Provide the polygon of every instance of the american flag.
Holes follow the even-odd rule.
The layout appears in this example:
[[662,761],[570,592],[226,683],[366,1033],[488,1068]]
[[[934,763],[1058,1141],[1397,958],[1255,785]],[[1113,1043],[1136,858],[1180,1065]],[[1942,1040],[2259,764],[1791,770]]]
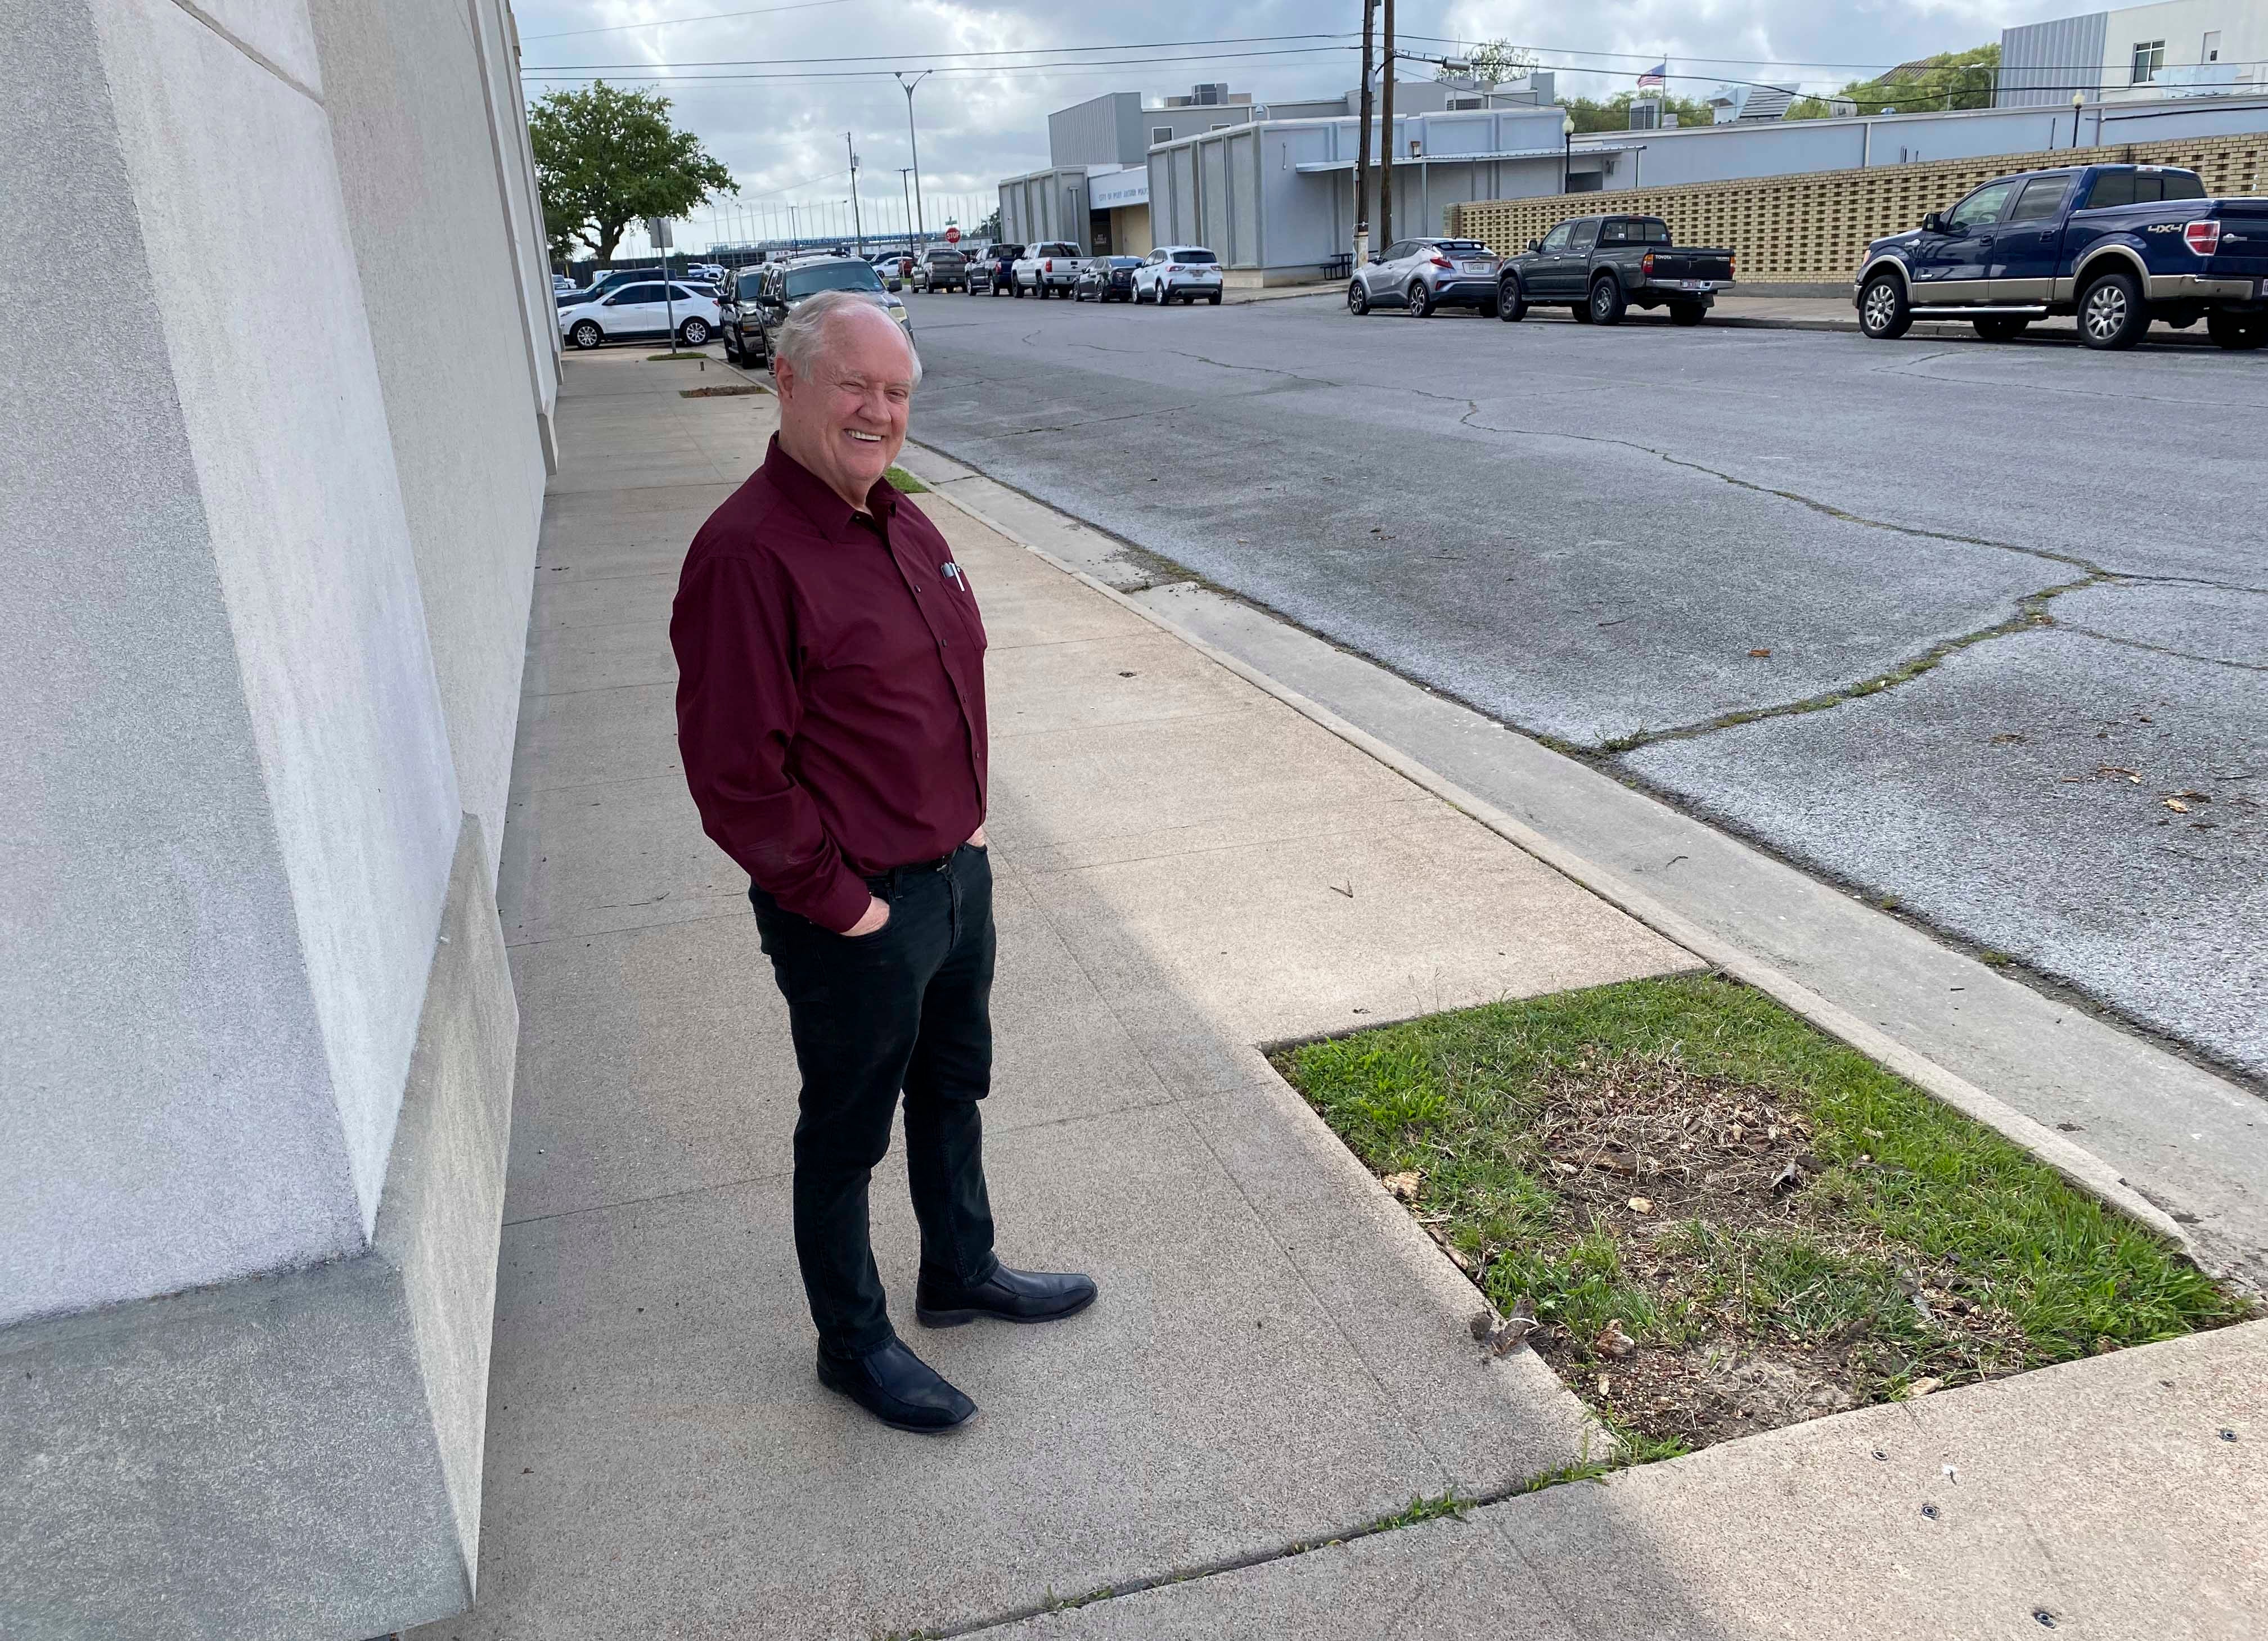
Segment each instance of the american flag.
[[1665,59],[1662,63],[1639,75],[1637,81],[1638,88],[1644,89],[1651,87],[1660,88],[1665,87],[1667,63]]

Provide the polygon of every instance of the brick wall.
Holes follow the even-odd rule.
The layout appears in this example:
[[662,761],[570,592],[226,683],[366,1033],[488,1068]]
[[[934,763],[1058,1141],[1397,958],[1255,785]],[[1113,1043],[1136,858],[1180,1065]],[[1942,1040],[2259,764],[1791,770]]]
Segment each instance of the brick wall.
[[2139,163],[2183,166],[2198,172],[2210,195],[2257,195],[2268,192],[2268,134],[2248,134],[1896,165],[1652,188],[1464,203],[1447,208],[1446,232],[1482,240],[1499,254],[1514,254],[1563,219],[1609,210],[1660,216],[1680,245],[1734,247],[1741,284],[1848,280],[1869,240],[1915,227],[1926,211],[1950,206],[1970,188],[1998,175],[2080,163]]

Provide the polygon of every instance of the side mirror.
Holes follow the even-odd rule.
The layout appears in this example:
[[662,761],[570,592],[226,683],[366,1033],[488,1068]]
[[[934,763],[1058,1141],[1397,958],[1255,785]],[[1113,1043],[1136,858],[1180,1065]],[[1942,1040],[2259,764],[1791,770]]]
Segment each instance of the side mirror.
[[1934,233],[1944,233],[1949,231],[1943,214],[1934,210],[1926,214],[1920,225],[1923,231]]
[[1531,239],[1527,245],[1527,252],[1532,254],[1541,251],[1541,240],[1537,239]]
[[899,277],[891,276],[885,282],[887,290],[893,292],[900,291],[902,288],[902,282]]

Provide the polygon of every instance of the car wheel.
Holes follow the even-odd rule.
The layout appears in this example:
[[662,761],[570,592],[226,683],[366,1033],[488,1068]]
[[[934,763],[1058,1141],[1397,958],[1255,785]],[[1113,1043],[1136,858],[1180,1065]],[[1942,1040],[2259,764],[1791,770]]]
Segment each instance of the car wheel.
[[1576,324],[1587,325],[1592,322],[1592,316],[1587,300],[1574,302],[1570,310],[1570,316]]
[[1895,274],[1885,272],[1875,276],[1863,290],[1859,308],[1861,330],[1868,338],[1878,340],[1896,340],[1907,333],[1912,322],[1911,307],[1903,281]]
[[2139,283],[2131,274],[2114,270],[2102,275],[2089,284],[2079,301],[2080,340],[2089,348],[2110,350],[2130,349],[2141,341],[2149,323]]
[[1589,294],[1588,310],[1590,320],[1594,324],[1610,326],[1621,323],[1627,311],[1627,300],[1617,278],[1609,276],[1594,281]]
[[1369,310],[1369,302],[1366,289],[1359,279],[1351,281],[1346,296],[1346,305],[1350,313],[1358,317],[1366,315]]
[[1497,317],[1503,322],[1516,322],[1524,319],[1528,306],[1517,276],[1512,276],[1499,283],[1496,310]]
[[705,345],[711,336],[711,327],[705,320],[696,317],[688,320],[680,327],[679,338],[683,345],[698,348]]
[[1669,305],[1669,315],[1674,324],[1685,327],[1700,325],[1708,311],[1703,304],[1681,302]]
[[1431,317],[1436,309],[1432,293],[1421,281],[1413,280],[1405,293],[1408,308],[1414,316],[1421,319]]
[[1012,297],[1016,299],[1021,299],[1025,293],[1024,289],[1020,282],[1012,284]]
[[600,346],[604,339],[603,332],[594,321],[587,320],[578,322],[571,329],[570,339],[576,347],[582,350],[593,350]]
[[1208,300],[1210,305],[1219,305],[1222,301],[1222,294],[1218,291],[1209,294]]
[[2215,311],[2205,315],[2207,332],[2212,340],[2221,348],[2233,350],[2257,350],[2268,341],[2268,313],[2242,314]]
[[2028,327],[2030,322],[2029,318],[2007,315],[1979,316],[1972,321],[1975,329],[1981,339],[1995,342],[2011,341],[2021,335]]

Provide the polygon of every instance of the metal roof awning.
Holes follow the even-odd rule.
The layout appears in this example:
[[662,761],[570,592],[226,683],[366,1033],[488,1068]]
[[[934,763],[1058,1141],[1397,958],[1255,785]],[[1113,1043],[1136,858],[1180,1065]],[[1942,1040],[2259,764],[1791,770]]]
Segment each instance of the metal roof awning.
[[[1397,166],[1421,166],[1437,164],[1475,163],[1528,159],[1560,159],[1571,151],[1575,156],[1635,151],[1646,145],[1637,143],[1586,143],[1570,151],[1560,146],[1515,151],[1497,151],[1472,153],[1423,154],[1416,156],[1396,155],[1390,161]],[[1297,163],[1292,169],[1300,173],[1324,173],[1352,171],[1357,164],[1352,158],[1335,160]]]

